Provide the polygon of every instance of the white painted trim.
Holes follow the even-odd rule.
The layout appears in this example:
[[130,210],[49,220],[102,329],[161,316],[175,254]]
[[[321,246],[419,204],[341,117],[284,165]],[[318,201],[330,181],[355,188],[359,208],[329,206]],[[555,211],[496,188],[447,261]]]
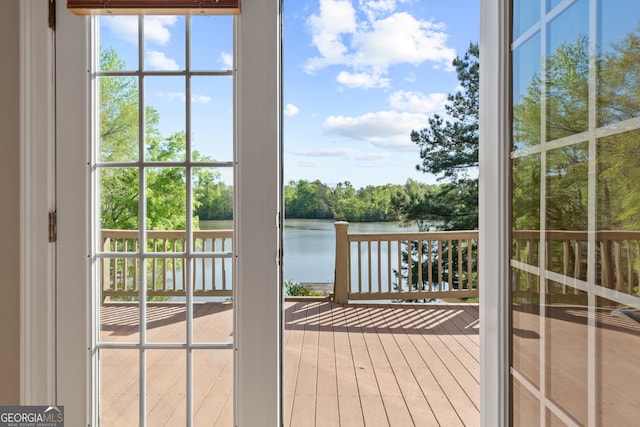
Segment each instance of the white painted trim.
[[72,15],[66,8],[66,2],[57,1],[56,57],[56,127],[57,173],[56,177],[58,224],[56,297],[57,301],[57,403],[65,406],[65,424],[76,426],[91,426],[91,362],[93,354],[91,350],[91,307],[90,230],[89,179],[90,139],[89,78],[89,18]]
[[510,38],[510,0],[481,0],[480,71],[480,94],[479,211],[479,253],[487,254],[479,259],[480,302],[480,376],[481,398],[480,407],[481,425],[487,427],[500,427],[509,425],[509,289],[510,219],[508,203],[509,199],[510,137]]
[[55,402],[55,244],[48,243],[48,212],[55,209],[54,175],[55,167],[54,139],[53,36],[47,25],[48,0],[21,0],[20,5],[20,215],[20,350],[21,354],[20,377],[20,400],[22,404],[46,404]]
[[234,398],[236,426],[282,426],[282,374],[281,370],[282,344],[282,302],[279,257],[281,232],[277,225],[281,212],[281,30],[281,0],[244,1],[241,15],[236,18],[235,71],[235,157],[234,181],[235,185],[234,256],[235,369]]

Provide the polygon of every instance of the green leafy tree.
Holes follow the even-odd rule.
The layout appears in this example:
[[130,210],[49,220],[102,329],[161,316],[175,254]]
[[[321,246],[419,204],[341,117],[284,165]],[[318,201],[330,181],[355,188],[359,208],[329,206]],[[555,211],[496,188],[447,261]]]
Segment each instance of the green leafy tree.
[[[405,222],[415,222],[423,232],[432,228],[447,230],[478,229],[478,179],[474,177],[478,167],[479,133],[479,45],[471,43],[463,58],[457,57],[453,62],[461,89],[454,94],[450,94],[445,108],[446,118],[436,114],[429,118],[427,128],[411,132],[411,140],[419,146],[421,162],[416,167],[419,171],[436,175],[441,184],[437,186],[421,186],[411,181],[407,182],[403,196],[397,196],[393,202]],[[424,243],[422,249],[423,257],[431,257],[431,266],[437,266],[439,260],[443,269],[443,283],[427,283],[429,262],[425,259],[418,263],[418,248],[415,243],[403,250],[403,265],[397,275],[399,288],[411,274],[413,290],[422,290],[428,285],[441,289],[452,274],[451,281],[456,289],[463,277],[458,277],[457,257],[453,257],[453,265],[449,265],[448,256],[438,260],[438,251],[435,246],[429,247]],[[443,242],[442,254],[457,250],[457,243],[450,244]],[[418,264],[422,266],[423,283],[418,283]],[[466,266],[462,266],[464,277],[468,274]],[[464,247],[463,252],[477,249]],[[437,277],[437,271],[433,270],[432,277]],[[410,270],[408,260],[413,259]]]
[[[120,76],[109,76],[99,78],[99,156],[101,161],[131,163],[139,160],[139,103],[137,82],[135,78]],[[146,228],[151,229],[184,229],[186,225],[186,182],[185,169],[178,167],[158,167],[146,169],[144,178],[146,195]],[[101,212],[101,227],[107,229],[136,229],[140,226],[139,209],[139,169],[123,167],[112,168],[104,167],[100,172]],[[148,105],[144,110],[145,160],[159,162],[171,162],[184,161],[186,157],[186,134],[181,131],[164,137],[159,130],[159,112],[154,108]],[[204,187],[214,185],[220,173],[204,168],[196,170],[194,178],[194,207],[197,211],[204,201],[201,196],[206,193]],[[125,64],[113,48],[101,50],[100,69],[106,71],[119,71],[125,69]],[[193,160],[212,160],[194,151]],[[194,224],[197,228],[197,216]]]
[[443,182],[436,197],[422,198],[422,202],[426,204],[422,209],[418,208],[415,201],[406,199],[395,206],[407,222],[415,222],[424,228],[430,221],[439,228],[447,230],[460,229],[478,229],[478,180],[473,176],[478,167],[479,134],[478,130],[479,112],[479,49],[477,44],[471,44],[463,57],[457,57],[453,62],[462,89],[448,96],[448,102],[445,106],[446,118],[435,113],[428,121],[428,125],[424,130],[411,132],[411,140],[419,146],[422,162],[415,167],[420,171],[437,175],[439,181]]
[[300,180],[298,181],[291,181],[285,186],[284,193],[286,218],[325,219],[341,220],[359,222],[384,221],[395,221],[399,218],[392,200],[404,191],[403,187],[398,185],[369,186],[358,189],[354,188],[350,182],[346,181],[331,187],[317,180],[313,181]]

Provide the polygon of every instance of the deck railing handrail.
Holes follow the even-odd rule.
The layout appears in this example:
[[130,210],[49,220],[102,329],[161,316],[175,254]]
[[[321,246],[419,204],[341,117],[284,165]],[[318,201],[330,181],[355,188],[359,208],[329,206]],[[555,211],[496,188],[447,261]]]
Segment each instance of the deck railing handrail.
[[336,233],[336,248],[334,294],[334,301],[344,304],[350,300],[417,300],[443,298],[478,298],[477,253],[478,231],[395,232],[389,233],[348,233],[349,223],[341,221],[334,223]]

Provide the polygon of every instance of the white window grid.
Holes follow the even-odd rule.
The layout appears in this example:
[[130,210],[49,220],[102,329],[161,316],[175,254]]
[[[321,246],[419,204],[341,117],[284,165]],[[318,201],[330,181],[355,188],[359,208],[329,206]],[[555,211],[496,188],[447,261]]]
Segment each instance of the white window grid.
[[[166,167],[184,168],[186,181],[185,242],[193,241],[193,218],[190,212],[193,205],[192,186],[194,168],[234,168],[235,160],[217,161],[192,161],[191,77],[202,76],[236,77],[235,69],[225,70],[191,70],[192,16],[186,15],[185,20],[185,70],[147,70],[144,66],[144,16],[138,16],[137,70],[111,71],[100,70],[98,66],[99,46],[99,16],[91,19],[91,41],[92,129],[93,149],[91,170],[92,174],[92,208],[94,224],[100,223],[96,209],[100,200],[97,190],[100,170],[110,168],[138,168],[138,211],[139,223],[138,238],[140,242],[146,242],[146,206],[145,169]],[[184,350],[186,361],[186,427],[193,424],[193,350],[234,350],[234,342],[195,342],[193,336],[193,287],[187,284],[193,283],[194,261],[200,259],[234,259],[232,251],[194,251],[192,245],[186,244],[183,252],[148,252],[144,244],[139,245],[139,252],[119,253],[101,251],[99,243],[99,226],[94,226],[92,288],[94,305],[92,327],[92,340],[97,353],[104,349],[117,350],[139,350],[139,426],[146,426],[146,407],[147,371],[146,350]],[[186,153],[185,160],[180,162],[145,161],[145,128],[144,123],[145,101],[144,85],[145,77],[166,76],[183,77],[185,82],[185,119]],[[135,77],[138,83],[138,160],[134,162],[100,162],[96,148],[98,143],[96,134],[98,110],[97,81],[102,77]],[[100,340],[100,293],[98,289],[100,281],[100,260],[126,258],[139,263],[139,324],[139,342],[113,342]],[[184,284],[186,317],[186,339],[182,342],[148,342],[146,333],[147,305],[147,263],[148,259],[183,259],[186,279]],[[94,409],[99,404],[99,373],[94,378]],[[99,357],[94,359],[94,372],[99,372]],[[236,27],[236,19],[231,17]]]
[[[569,426],[578,426],[573,418],[546,396],[546,365],[547,357],[545,345],[546,317],[546,284],[548,280],[587,293],[588,303],[588,322],[587,326],[588,346],[588,377],[587,381],[588,393],[588,426],[597,426],[597,403],[596,399],[597,373],[596,339],[597,327],[596,299],[600,297],[635,308],[640,310],[640,298],[636,296],[605,287],[597,283],[596,277],[597,231],[597,141],[602,138],[640,129],[640,118],[634,118],[608,125],[597,127],[596,100],[597,20],[598,0],[588,0],[589,83],[588,110],[588,130],[555,140],[547,141],[546,128],[546,95],[545,62],[541,61],[540,75],[541,79],[540,104],[541,108],[540,139],[539,144],[511,151],[511,159],[524,158],[537,153],[540,157],[540,234],[538,248],[538,265],[534,266],[514,259],[510,260],[510,267],[539,277],[539,299],[540,360],[538,385],[534,384],[511,365],[510,372],[519,383],[540,401],[540,419],[543,424],[546,417],[546,410],[550,411]],[[546,264],[546,189],[547,153],[558,148],[584,143],[588,143],[588,209],[587,276],[586,281],[551,271]],[[540,19],[512,42],[511,47],[512,52],[536,35],[540,36],[540,58],[547,58],[547,48],[548,24],[579,0],[565,0],[547,12],[547,0],[540,0]]]

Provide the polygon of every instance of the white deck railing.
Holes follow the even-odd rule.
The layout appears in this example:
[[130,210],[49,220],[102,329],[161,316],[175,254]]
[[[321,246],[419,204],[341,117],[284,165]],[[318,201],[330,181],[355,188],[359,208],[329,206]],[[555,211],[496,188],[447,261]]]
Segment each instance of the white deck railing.
[[[148,230],[146,234],[146,246],[144,254],[148,297],[180,297],[186,295],[187,272],[185,267],[187,262],[186,251],[185,232],[177,230]],[[232,296],[232,230],[198,230],[193,232],[191,254],[193,275],[192,286],[194,296],[215,296],[228,297]],[[102,230],[101,278],[102,284],[102,298],[111,297],[139,297],[140,272],[140,261],[136,258],[140,257],[140,235],[138,230]]]
[[348,222],[336,222],[335,226],[336,232],[336,255],[334,293],[334,301],[342,303],[352,300],[417,300],[443,298],[467,298],[478,297],[477,255],[478,231],[371,233],[348,233]]
[[[478,297],[478,231],[384,233],[349,233],[347,222],[336,222],[336,236],[334,299],[337,303],[352,300],[412,300]],[[596,236],[596,280],[599,285],[630,295],[640,296],[640,231],[597,231]],[[185,231],[147,231],[145,252],[147,297],[184,297],[186,293],[186,254]],[[193,277],[192,286],[194,296],[232,297],[232,230],[196,230],[194,234],[191,252]],[[102,230],[101,276],[103,297],[139,297],[140,271],[140,246],[138,230]],[[547,270],[560,275],[586,281],[588,233],[583,231],[546,231],[544,255]],[[513,275],[514,296],[521,294],[528,297],[539,292],[540,285],[535,272],[539,265],[540,230],[513,230],[512,265],[521,272]],[[562,295],[578,294],[576,288],[563,284]]]
[[[596,265],[595,280],[598,285],[631,295],[640,296],[640,231],[604,230],[595,232]],[[589,232],[583,231],[546,230],[545,235],[545,246],[544,250],[546,269],[566,277],[570,277],[586,282],[587,278],[587,260]],[[514,230],[512,234],[513,248],[512,256],[516,266],[520,263],[530,266],[539,266],[540,230]],[[523,273],[514,275],[514,292],[537,292],[538,284],[530,271],[523,271]],[[567,289],[567,285],[563,284],[562,294],[579,293],[576,288]],[[531,270],[523,266],[523,270]]]

